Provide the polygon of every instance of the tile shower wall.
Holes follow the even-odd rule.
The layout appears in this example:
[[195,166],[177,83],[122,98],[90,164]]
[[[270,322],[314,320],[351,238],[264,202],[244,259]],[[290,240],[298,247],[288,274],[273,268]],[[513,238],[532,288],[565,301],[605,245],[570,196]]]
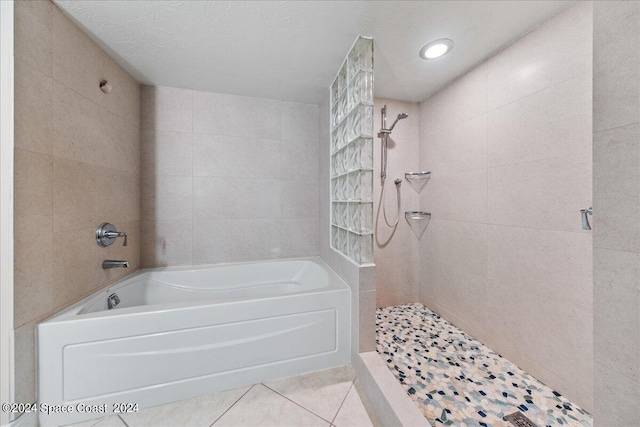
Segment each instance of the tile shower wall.
[[[139,181],[139,85],[51,2],[47,1],[16,1],[15,8],[15,271],[15,401],[30,402],[36,398],[34,328],[39,321],[106,285],[139,269],[140,188]],[[129,245],[123,249],[121,240],[109,248],[99,248],[95,242],[95,228],[106,220],[129,233]],[[102,270],[101,263],[106,258],[127,259],[132,263],[129,269]],[[106,78],[113,84],[113,91],[106,95],[99,90],[99,81]]]
[[592,233],[581,229],[579,210],[591,205],[592,157],[592,3],[580,2],[543,24],[421,104],[420,109],[420,169],[432,171],[432,177],[421,194],[421,210],[432,212],[432,219],[420,243],[421,276],[420,301],[463,330],[589,411],[593,408],[592,302]]
[[157,86],[142,86],[141,94],[142,242],[142,263],[143,267],[228,262],[318,255],[319,165],[318,106]]
[[640,335],[637,331],[640,327],[640,223],[636,220],[640,206],[640,48],[640,1],[625,1],[605,2],[594,2],[594,53],[593,156],[594,184],[593,205],[596,222],[593,228],[594,246],[594,327],[595,403],[594,421],[596,426],[640,426],[640,415],[637,404],[640,399]]
[[391,125],[399,113],[404,112],[409,115],[406,119],[399,121],[389,138],[388,149],[388,170],[385,193],[386,206],[389,222],[395,221],[397,209],[396,189],[394,183],[395,178],[402,178],[401,193],[401,211],[397,227],[391,228],[386,225],[380,205],[381,199],[381,138],[374,138],[374,261],[376,265],[377,284],[376,288],[377,298],[377,307],[385,307],[416,302],[419,298],[419,240],[413,233],[404,216],[404,212],[419,210],[420,196],[405,179],[404,173],[419,171],[419,104],[380,98],[376,98],[374,112],[374,129],[376,133],[381,127],[381,119],[380,112],[383,106],[387,104],[387,124]]

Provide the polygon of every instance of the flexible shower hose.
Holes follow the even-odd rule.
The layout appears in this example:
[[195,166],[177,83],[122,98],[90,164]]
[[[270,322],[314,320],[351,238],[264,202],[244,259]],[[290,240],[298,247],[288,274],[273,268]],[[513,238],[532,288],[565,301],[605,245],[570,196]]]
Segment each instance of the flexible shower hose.
[[397,195],[397,214],[395,222],[392,225],[388,220],[386,212],[386,206],[384,197],[385,189],[386,177],[384,177],[382,181],[381,199],[383,214],[384,219],[388,227],[392,228],[396,227],[399,221],[399,218],[401,206],[401,194],[400,189],[402,181],[396,178],[395,183]]

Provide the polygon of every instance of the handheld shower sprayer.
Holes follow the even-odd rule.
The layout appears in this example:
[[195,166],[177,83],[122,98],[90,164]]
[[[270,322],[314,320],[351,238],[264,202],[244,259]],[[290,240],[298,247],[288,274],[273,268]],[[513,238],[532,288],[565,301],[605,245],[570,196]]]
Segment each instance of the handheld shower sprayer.
[[387,114],[387,105],[384,106],[381,111],[382,125],[377,137],[381,138],[381,159],[382,163],[381,168],[381,179],[382,183],[381,200],[384,218],[387,225],[392,228],[398,224],[401,206],[400,191],[402,180],[396,178],[395,183],[397,195],[397,218],[393,224],[390,223],[387,218],[384,200],[384,190],[387,173],[388,159],[388,137],[398,122],[399,120],[406,119],[409,115],[406,113],[400,113],[390,127],[388,129],[386,124]]
[[391,132],[399,120],[400,120],[404,119],[408,117],[408,114],[404,113],[399,113],[396,119],[388,130]]

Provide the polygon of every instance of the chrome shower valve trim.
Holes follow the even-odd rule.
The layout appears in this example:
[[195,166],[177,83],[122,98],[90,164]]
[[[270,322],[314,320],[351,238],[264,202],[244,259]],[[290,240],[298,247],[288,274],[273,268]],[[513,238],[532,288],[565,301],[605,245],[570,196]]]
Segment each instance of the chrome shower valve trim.
[[119,232],[113,224],[109,223],[102,223],[96,230],[96,241],[99,246],[103,247],[107,247],[113,244],[118,237],[124,237],[123,246],[127,246],[127,232]]

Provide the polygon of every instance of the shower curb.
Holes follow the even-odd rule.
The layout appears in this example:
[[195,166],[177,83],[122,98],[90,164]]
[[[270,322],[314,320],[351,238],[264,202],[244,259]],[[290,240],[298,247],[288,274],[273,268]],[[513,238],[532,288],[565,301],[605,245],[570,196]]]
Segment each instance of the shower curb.
[[370,352],[360,353],[353,357],[352,364],[357,377],[373,408],[377,417],[383,426],[429,427],[433,427],[419,410],[375,350]]

